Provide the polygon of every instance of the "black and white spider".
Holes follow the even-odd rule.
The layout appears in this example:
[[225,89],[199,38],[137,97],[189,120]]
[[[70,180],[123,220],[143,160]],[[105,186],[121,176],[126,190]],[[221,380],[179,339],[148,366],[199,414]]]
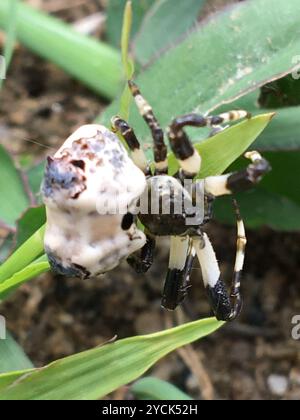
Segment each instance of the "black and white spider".
[[[270,169],[269,163],[256,152],[249,152],[245,155],[251,162],[247,168],[240,172],[193,181],[191,192],[185,190],[184,183],[185,179],[193,180],[201,167],[201,158],[184,130],[185,126],[202,127],[212,127],[216,132],[222,124],[248,117],[246,110],[234,111],[215,116],[206,116],[191,114],[175,118],[168,129],[169,144],[180,165],[180,171],[173,177],[168,175],[167,147],[164,140],[164,134],[151,108],[134,83],[128,82],[140,113],[149,127],[153,138],[155,173],[153,174],[134,131],[127,122],[117,117],[112,118],[112,132],[101,125],[89,125],[79,128],[63,145],[53,157],[49,156],[42,188],[42,192],[47,211],[47,225],[45,239],[45,249],[52,268],[63,275],[80,277],[85,279],[96,277],[114,268],[124,259],[139,273],[148,271],[152,263],[156,236],[171,236],[169,267],[163,292],[162,307],[172,310],[185,299],[190,283],[190,276],[194,260],[197,255],[201,267],[203,279],[213,311],[219,320],[233,320],[239,315],[242,305],[240,282],[244,261],[246,241],[244,224],[236,207],[238,234],[236,260],[230,294],[222,279],[216,256],[210,241],[202,227],[212,218],[212,202],[216,197],[234,193],[250,188],[260,180]],[[196,223],[187,225],[187,214],[183,208],[181,213],[174,212],[174,205],[178,195],[187,196],[192,204],[195,199],[196,186],[203,185],[202,196],[204,207],[203,215]],[[153,215],[149,206],[148,211],[140,212],[140,197],[145,193],[151,195],[153,185],[159,185],[160,199],[167,198],[171,210],[167,215],[160,210]],[[115,133],[123,137],[131,152],[131,159]],[[145,228],[145,233],[136,225],[138,218]],[[126,214],[115,210],[126,207]]]

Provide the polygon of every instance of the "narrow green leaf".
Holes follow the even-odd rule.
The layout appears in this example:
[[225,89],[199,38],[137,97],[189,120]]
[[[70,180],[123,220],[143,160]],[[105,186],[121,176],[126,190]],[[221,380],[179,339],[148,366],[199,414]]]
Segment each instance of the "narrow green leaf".
[[99,399],[123,385],[130,383],[139,377],[160,359],[176,349],[211,334],[224,324],[213,319],[207,319],[193,322],[171,329],[147,336],[132,337],[63,359],[55,362],[41,369],[19,373],[17,379],[14,373],[9,383],[9,375],[0,376],[0,400],[92,400]]
[[8,332],[5,340],[0,340],[0,373],[2,374],[6,372],[10,372],[33,368],[33,365],[23,350],[19,345]]
[[130,59],[129,54],[129,46],[130,38],[132,27],[132,1],[127,1],[124,12],[123,24],[121,44],[122,52],[123,69],[126,81],[125,86],[120,102],[120,111],[119,113],[120,117],[126,120],[129,118],[129,114],[130,106],[132,100],[132,96],[127,83],[127,80],[129,80],[133,77],[134,71],[134,62]]
[[[107,13],[107,28],[106,32],[108,41],[113,45],[118,48],[120,48],[120,44],[122,28],[122,24],[124,9],[125,0],[109,0],[108,4]],[[133,14],[133,25],[132,30],[133,36],[137,32],[144,17],[147,11],[155,2],[155,0],[132,0]]]
[[168,401],[181,400],[192,400],[192,398],[183,392],[173,385],[165,381],[152,377],[149,377],[141,379],[131,386],[131,390],[136,397],[140,400],[164,400]]
[[17,223],[16,246],[17,249],[32,236],[39,228],[45,224],[46,220],[46,214],[44,205],[39,207],[30,208],[24,213]]
[[24,268],[12,275],[12,277],[8,278],[0,283],[0,300],[6,299],[9,294],[26,282],[48,271],[49,271],[50,267],[48,262],[46,256],[42,256],[37,260],[31,263]]
[[13,54],[14,47],[16,36],[16,29],[17,11],[17,7],[20,0],[11,0],[9,9],[8,13],[8,17],[5,30],[6,34],[6,38],[4,48],[5,69],[0,69],[0,75],[1,73],[0,81],[0,90],[2,87],[4,79],[2,78],[3,74],[2,73],[7,73]]
[[[34,52],[58,65],[70,74],[97,92],[109,99],[114,98],[120,89],[120,82],[122,79],[120,54],[116,50],[101,42],[78,33],[72,27],[57,19],[36,10],[20,1],[18,5],[16,28],[16,34],[19,41]],[[1,0],[0,5],[0,27],[5,29],[9,14],[11,0]]]
[[6,388],[6,386],[10,386],[9,385],[13,380],[13,379],[17,380],[19,377],[21,373],[22,375],[25,371],[15,371],[4,374],[1,375],[0,392],[1,394],[1,390]]
[[[43,239],[45,230],[45,226],[43,226],[16,251],[9,257],[7,261],[0,266],[0,284],[11,277],[16,273],[26,268],[31,263],[38,258],[44,253]],[[32,270],[29,270],[30,275]]]
[[154,58],[159,56],[162,52],[175,45],[183,35],[187,33],[197,21],[201,9],[207,0],[187,0],[174,2],[174,0],[158,0],[151,8],[146,15],[143,21],[140,29],[134,41],[134,50],[137,61],[142,64],[145,65]]
[[3,147],[0,144],[0,189],[1,193],[0,204],[0,224],[8,225],[12,230],[15,226],[16,221],[29,205],[29,201],[24,191],[23,184],[20,175],[16,169],[13,160]]
[[122,31],[121,44],[122,57],[123,67],[127,80],[131,78],[132,74],[132,66],[129,59],[129,46],[132,24],[132,3],[131,1],[127,1],[125,6],[123,22],[123,27]]

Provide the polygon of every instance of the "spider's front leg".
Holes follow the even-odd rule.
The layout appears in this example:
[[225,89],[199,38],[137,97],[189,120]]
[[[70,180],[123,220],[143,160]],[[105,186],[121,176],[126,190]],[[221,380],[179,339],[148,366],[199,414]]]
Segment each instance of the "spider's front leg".
[[226,285],[222,279],[219,266],[214,249],[206,233],[201,234],[197,237],[193,237],[193,242],[199,261],[201,267],[204,284],[214,313],[217,319],[221,321],[232,321],[238,317],[242,308],[242,299],[240,290],[241,286],[241,277],[244,264],[246,243],[247,243],[244,225],[237,204],[235,203],[237,219],[237,244],[236,259],[230,294],[228,294]]
[[147,177],[150,173],[150,169],[144,152],[137,138],[133,129],[129,125],[126,121],[117,116],[116,116],[111,119],[112,131],[119,134],[125,141],[131,152],[131,156],[133,161],[139,169],[140,168]]
[[201,158],[196,150],[187,134],[184,130],[184,127],[190,126],[199,128],[204,127],[220,128],[220,125],[226,123],[236,121],[245,118],[250,118],[251,115],[246,111],[242,110],[237,110],[214,116],[206,116],[195,114],[189,114],[175,118],[169,127],[168,132],[171,147],[173,152],[180,164],[183,175],[186,178],[193,178],[200,171],[201,163]]

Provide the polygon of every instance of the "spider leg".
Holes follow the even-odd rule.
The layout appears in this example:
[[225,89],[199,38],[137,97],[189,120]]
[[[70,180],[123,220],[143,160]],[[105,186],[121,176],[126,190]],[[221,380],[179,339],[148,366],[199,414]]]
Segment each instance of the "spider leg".
[[241,276],[244,264],[245,252],[246,243],[247,243],[245,232],[244,224],[239,211],[237,204],[235,203],[237,219],[237,244],[236,259],[230,294],[228,294],[226,286],[222,279],[218,262],[212,245],[206,233],[201,234],[201,236],[193,238],[193,241],[200,264],[202,272],[203,279],[211,305],[217,319],[223,321],[233,321],[240,314],[242,307],[242,299],[240,290],[241,286]]
[[200,156],[194,147],[186,132],[184,131],[184,127],[190,126],[193,127],[216,127],[217,131],[220,131],[220,125],[226,123],[236,121],[250,116],[250,114],[243,110],[237,110],[214,116],[206,116],[195,114],[188,114],[175,118],[169,127],[168,132],[171,147],[176,157],[179,162],[185,177],[193,178],[200,170],[201,166],[201,158]]
[[185,298],[190,285],[190,277],[196,253],[192,245],[192,240],[188,237],[178,237],[172,236],[171,241],[170,256],[169,267],[164,287],[162,301],[162,307],[168,310],[175,310],[177,306],[181,304]]
[[148,102],[143,97],[138,87],[133,81],[129,81],[128,84],[136,103],[138,109],[143,118],[150,129],[152,134],[154,145],[154,157],[156,172],[156,174],[167,174],[168,170],[167,147],[164,140],[164,134],[162,128],[161,128],[157,119],[154,114],[152,109]]
[[271,169],[270,164],[258,152],[254,151],[246,153],[245,157],[251,160],[251,164],[249,164],[247,168],[241,171],[220,176],[209,177],[205,179],[205,190],[207,194],[210,194],[216,197],[235,193],[250,189],[250,188],[261,181],[264,175],[268,173]]
[[130,255],[127,259],[128,264],[138,273],[140,274],[145,273],[150,269],[153,263],[154,255],[155,248],[156,244],[154,237],[149,235],[150,234],[146,234],[146,239],[147,239],[146,243],[142,249],[141,249],[139,254],[134,254]]
[[131,156],[134,163],[146,174],[144,175],[149,175],[150,171],[148,163],[144,152],[142,149],[133,129],[129,125],[126,121],[117,116],[116,116],[111,119],[112,131],[118,133],[122,136],[126,142],[131,152]]

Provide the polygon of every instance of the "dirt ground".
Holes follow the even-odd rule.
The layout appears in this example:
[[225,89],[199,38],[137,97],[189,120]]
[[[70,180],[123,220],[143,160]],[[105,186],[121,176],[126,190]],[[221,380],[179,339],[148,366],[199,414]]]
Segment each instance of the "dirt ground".
[[[277,399],[300,400],[300,343],[291,339],[292,317],[300,312],[299,253],[300,233],[283,234],[266,229],[254,232],[248,232],[249,239],[243,289],[245,300],[244,310],[240,319],[213,335],[178,353],[173,353],[155,366],[150,373],[171,382],[198,399]],[[0,312],[6,316],[10,330],[24,348],[36,366],[41,366],[55,359],[99,345],[116,335],[120,338],[161,330],[172,323],[193,320],[209,316],[210,312],[203,288],[200,271],[196,265],[193,275],[193,286],[182,310],[173,318],[160,308],[160,294],[168,260],[168,241],[162,240],[156,253],[155,265],[147,275],[141,276],[134,273],[124,264],[98,281],[82,281],[55,276],[48,274],[23,286],[6,302],[0,306]],[[92,122],[105,105],[100,99],[52,65],[44,62],[18,46],[0,101],[0,121],[1,143],[17,156],[23,153],[33,153],[37,158],[53,150],[80,124]],[[235,229],[212,222],[208,229],[215,245],[225,279],[230,280],[234,258],[235,239]],[[115,393],[111,398],[126,398],[131,397],[125,388]],[[55,0],[30,2],[36,4],[55,8]],[[88,11],[77,6],[78,17]],[[58,12],[59,16],[70,18],[67,11]],[[43,143],[44,147],[33,142]]]

